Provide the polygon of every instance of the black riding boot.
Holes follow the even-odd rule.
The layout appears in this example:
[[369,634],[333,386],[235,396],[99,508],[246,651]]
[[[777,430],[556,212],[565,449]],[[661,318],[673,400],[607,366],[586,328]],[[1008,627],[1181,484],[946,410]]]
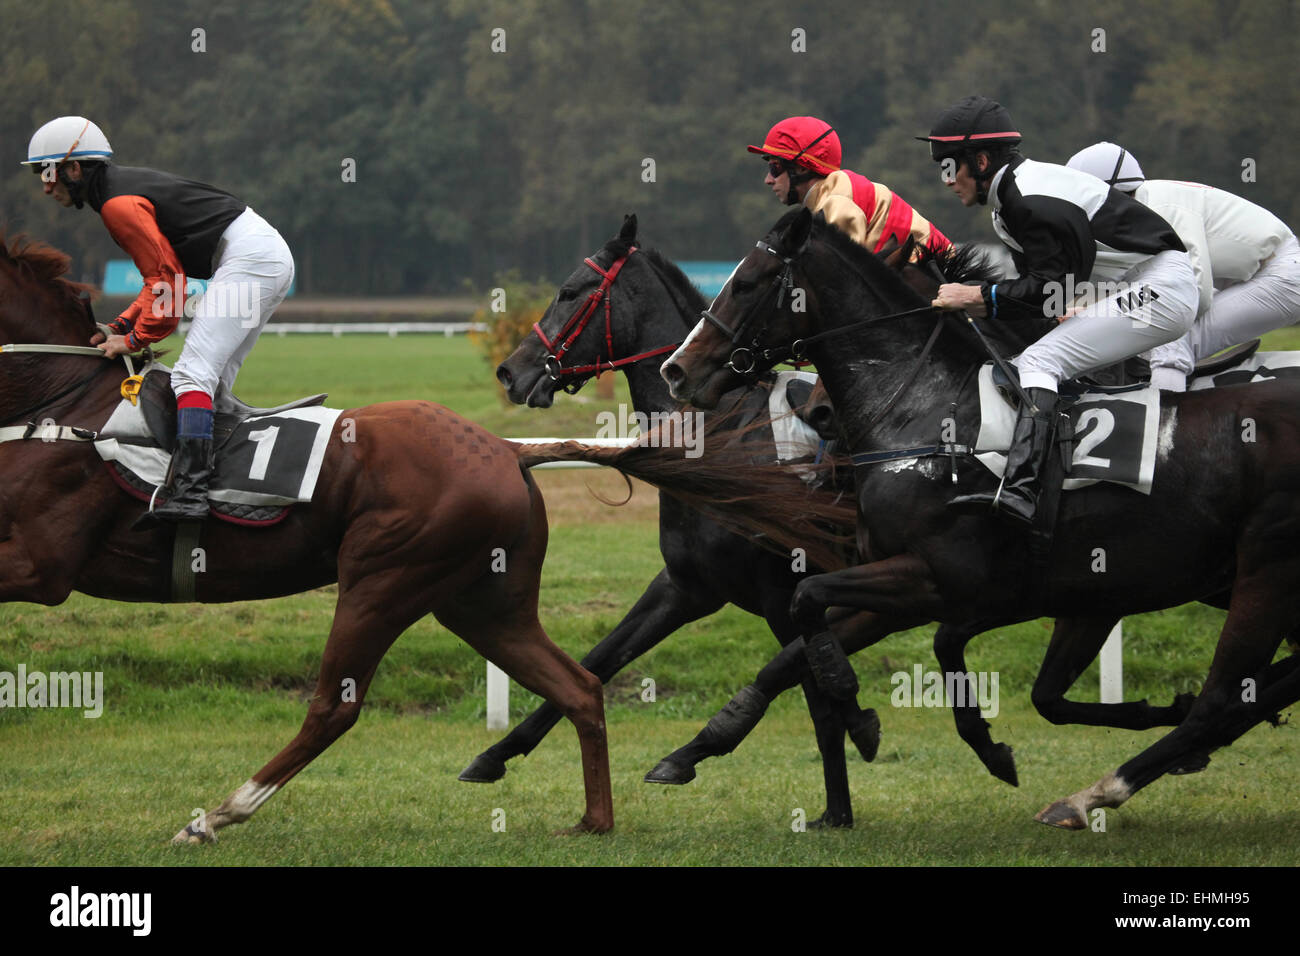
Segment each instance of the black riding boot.
[[986,511],[993,508],[1010,517],[1029,524],[1033,524],[1039,494],[1038,479],[1051,448],[1057,393],[1047,389],[1029,388],[1029,404],[1020,408],[1002,484],[998,492],[958,496],[949,505],[959,510]]
[[185,407],[177,410],[177,438],[166,481],[166,502],[146,513],[132,526],[138,529],[146,528],[160,521],[180,521],[206,518],[210,511],[207,500],[208,484],[214,469],[213,414],[211,408]]
[[208,485],[213,469],[213,442],[211,438],[178,438],[170,469],[167,501],[154,509],[153,514],[156,518],[167,520],[201,519],[207,517],[209,510],[207,498]]

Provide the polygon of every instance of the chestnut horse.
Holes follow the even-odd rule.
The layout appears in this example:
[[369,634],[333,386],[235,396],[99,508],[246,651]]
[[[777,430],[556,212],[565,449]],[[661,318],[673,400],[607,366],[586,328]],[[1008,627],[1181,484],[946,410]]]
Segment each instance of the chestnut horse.
[[[208,603],[270,598],[338,582],[337,603],[316,688],[299,735],[204,819],[179,831],[173,842],[208,842],[221,827],[244,821],[355,722],[380,659],[403,630],[429,613],[524,686],[553,703],[578,728],[587,810],[573,832],[604,832],[614,826],[601,682],[558,649],[548,638],[537,617],[539,581],[549,531],[542,497],[511,445],[431,401],[403,401],[345,410],[334,428],[312,502],[296,506],[280,524],[256,530],[208,518],[201,529],[207,569],[197,577],[197,601]],[[137,602],[168,602],[173,529],[129,530],[146,506],[120,492],[91,444],[70,440],[9,440],[0,446],[0,600],[60,604],[74,590],[98,597]],[[0,426],[51,420],[62,426],[99,430],[119,402],[124,364],[87,353],[10,352],[0,347]],[[85,347],[96,328],[79,286],[64,279],[68,257],[40,242],[0,241],[0,342]]]

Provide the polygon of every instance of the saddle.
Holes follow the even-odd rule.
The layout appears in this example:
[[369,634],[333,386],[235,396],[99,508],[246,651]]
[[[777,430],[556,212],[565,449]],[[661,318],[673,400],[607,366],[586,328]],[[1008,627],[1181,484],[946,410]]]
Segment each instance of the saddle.
[[[171,386],[169,370],[152,369],[145,372],[139,394],[142,414],[153,438],[168,453],[174,452],[176,443],[177,419],[176,399]],[[276,414],[290,409],[320,406],[328,397],[324,392],[270,408],[250,407],[220,385],[214,398],[214,449],[219,450],[230,438],[239,424],[250,417]]]
[[[1060,401],[1066,404],[1076,401],[1088,393],[1119,394],[1140,390],[1149,386],[1149,366],[1145,360],[1132,359],[1093,373],[1060,383]],[[1197,362],[1188,378],[1213,377],[1242,364],[1257,352],[1262,342],[1258,338]],[[1005,395],[1014,394],[1014,386],[996,363],[993,369],[993,381]],[[1009,367],[1014,368],[1014,363],[1008,363]]]

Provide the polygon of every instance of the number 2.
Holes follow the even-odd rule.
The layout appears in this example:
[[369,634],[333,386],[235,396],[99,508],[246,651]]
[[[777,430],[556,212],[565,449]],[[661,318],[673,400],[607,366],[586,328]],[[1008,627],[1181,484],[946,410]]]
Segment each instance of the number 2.
[[1113,412],[1100,408],[1089,408],[1081,413],[1076,427],[1080,431],[1084,430],[1088,424],[1095,423],[1096,427],[1081,439],[1076,448],[1073,460],[1073,466],[1084,465],[1107,469],[1111,464],[1111,458],[1092,457],[1091,452],[1111,435],[1115,425]]

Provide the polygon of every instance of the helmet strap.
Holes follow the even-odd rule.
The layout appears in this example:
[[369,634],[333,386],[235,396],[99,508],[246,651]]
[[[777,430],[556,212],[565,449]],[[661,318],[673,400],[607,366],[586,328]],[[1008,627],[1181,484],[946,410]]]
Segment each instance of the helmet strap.
[[72,179],[68,173],[68,168],[66,162],[58,166],[58,178],[67,189],[76,209],[84,208],[86,189],[86,171],[83,165],[82,170],[82,177],[79,181]]
[[801,201],[795,187],[815,177],[813,172],[799,165],[798,160],[810,149],[823,139],[835,131],[829,124],[826,129],[792,157],[784,161],[790,185],[785,201],[785,205],[794,205]]
[[815,174],[804,168],[796,165],[791,161],[786,161],[786,173],[788,177],[789,187],[784,201],[786,205],[795,205],[801,202],[797,187],[814,178]]

